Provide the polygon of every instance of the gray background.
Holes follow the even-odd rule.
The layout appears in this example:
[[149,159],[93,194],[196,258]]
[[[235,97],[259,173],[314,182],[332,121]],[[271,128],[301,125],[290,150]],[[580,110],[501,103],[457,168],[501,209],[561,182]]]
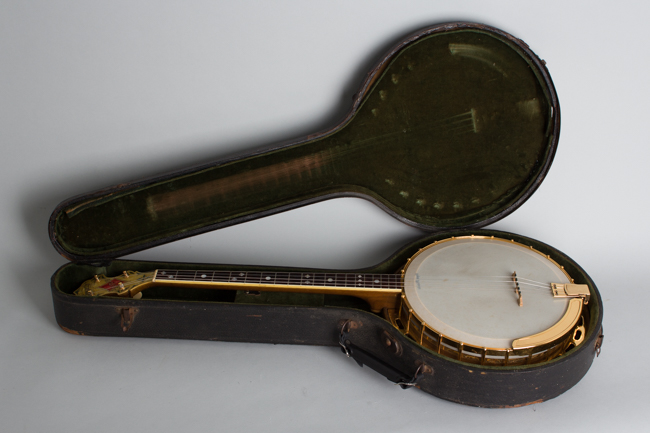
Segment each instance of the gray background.
[[[648,295],[645,275],[648,265],[648,87],[647,8],[639,2],[500,2],[382,1],[168,2],[0,1],[0,142],[2,146],[0,221],[0,423],[10,432],[222,431],[238,428],[245,431],[506,431],[523,427],[529,431],[584,431],[641,430],[649,402]],[[581,383],[557,399],[519,409],[487,410],[449,403],[413,389],[406,392],[343,356],[337,348],[74,336],[60,331],[53,317],[48,278],[64,261],[49,244],[46,227],[50,212],[62,199],[94,189],[194,164],[306,134],[328,125],[348,109],[351,97],[371,63],[400,36],[430,24],[458,20],[484,22],[522,38],[547,62],[562,104],[562,130],[558,153],[547,179],[525,206],[491,227],[535,237],[569,254],[589,272],[601,290],[605,311],[603,352]],[[364,200],[341,198],[135,254],[138,259],[351,268],[373,265],[422,232],[403,225]]]

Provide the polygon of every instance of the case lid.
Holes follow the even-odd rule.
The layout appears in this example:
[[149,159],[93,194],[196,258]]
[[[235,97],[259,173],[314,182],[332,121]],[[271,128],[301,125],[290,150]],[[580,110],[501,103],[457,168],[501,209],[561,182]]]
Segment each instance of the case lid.
[[53,212],[49,225],[51,241],[60,253],[73,261],[100,262],[186,237],[334,197],[355,196],[369,199],[403,222],[431,231],[481,227],[499,220],[520,206],[538,187],[550,167],[558,141],[560,118],[556,93],[546,67],[523,42],[499,30],[479,24],[457,23],[426,28],[404,39],[385,55],[364,81],[347,116],[335,127],[281,146],[230,160],[218,161],[163,176],[120,185],[64,201]]

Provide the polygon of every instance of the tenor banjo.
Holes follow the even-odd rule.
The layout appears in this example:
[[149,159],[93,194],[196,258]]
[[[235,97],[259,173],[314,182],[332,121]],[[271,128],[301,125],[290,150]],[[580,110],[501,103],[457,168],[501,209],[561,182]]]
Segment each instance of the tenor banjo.
[[140,298],[146,289],[155,286],[171,286],[219,289],[333,294],[353,296],[365,300],[373,312],[380,313],[398,329],[417,343],[442,355],[470,363],[495,366],[535,364],[555,358],[583,342],[588,321],[585,317],[590,295],[589,286],[575,283],[565,269],[548,256],[530,246],[504,238],[471,235],[439,240],[421,249],[407,261],[401,271],[395,274],[214,271],[196,271],[161,269],[150,272],[124,271],[121,275],[113,277],[98,275],[82,284],[74,293],[80,296],[104,297],[109,296]]

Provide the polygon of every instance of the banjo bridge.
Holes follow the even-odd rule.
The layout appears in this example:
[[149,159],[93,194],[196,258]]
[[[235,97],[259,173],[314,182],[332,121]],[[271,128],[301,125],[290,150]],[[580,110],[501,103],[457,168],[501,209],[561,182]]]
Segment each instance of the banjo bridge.
[[589,300],[590,294],[588,286],[584,284],[561,284],[551,283],[551,289],[554,297],[559,298],[576,298],[580,297],[584,299],[584,303],[587,304]]

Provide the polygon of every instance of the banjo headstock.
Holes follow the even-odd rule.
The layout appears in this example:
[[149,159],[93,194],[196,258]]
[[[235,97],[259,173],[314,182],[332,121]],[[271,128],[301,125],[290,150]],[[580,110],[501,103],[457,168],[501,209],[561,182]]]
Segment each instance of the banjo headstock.
[[153,272],[148,272],[124,271],[120,275],[113,277],[108,277],[102,274],[96,275],[91,279],[84,282],[74,293],[75,295],[86,296],[109,296],[132,297],[139,297],[143,285],[152,281],[153,277]]

